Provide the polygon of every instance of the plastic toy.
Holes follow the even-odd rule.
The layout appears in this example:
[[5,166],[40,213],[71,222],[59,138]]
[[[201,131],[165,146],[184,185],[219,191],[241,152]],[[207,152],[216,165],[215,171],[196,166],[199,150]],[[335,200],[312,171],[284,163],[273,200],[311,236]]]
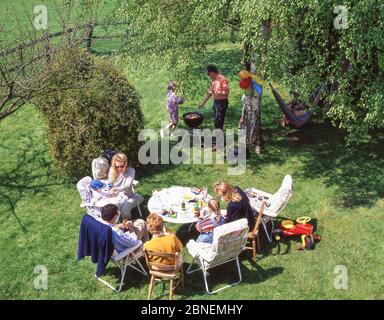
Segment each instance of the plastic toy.
[[314,248],[315,243],[321,241],[321,236],[318,234],[313,234],[314,229],[313,225],[309,223],[311,219],[310,217],[304,216],[296,219],[296,224],[291,220],[285,220],[280,223],[279,229],[275,229],[274,232],[276,240],[280,240],[281,237],[286,238],[293,236],[300,236],[301,240],[301,246],[297,249],[302,250],[306,249],[310,250]]

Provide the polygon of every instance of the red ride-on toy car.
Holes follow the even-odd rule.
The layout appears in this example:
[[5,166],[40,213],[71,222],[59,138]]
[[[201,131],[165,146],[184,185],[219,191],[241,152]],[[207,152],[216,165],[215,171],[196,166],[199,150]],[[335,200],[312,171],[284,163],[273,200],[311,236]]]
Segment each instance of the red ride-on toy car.
[[322,240],[320,234],[313,234],[314,226],[308,222],[312,219],[309,217],[301,217],[296,220],[296,224],[291,220],[283,220],[280,225],[279,228],[274,230],[275,237],[277,241],[280,240],[281,237],[286,238],[293,236],[301,236],[301,244],[299,250],[309,249],[309,250],[314,248],[314,244]]

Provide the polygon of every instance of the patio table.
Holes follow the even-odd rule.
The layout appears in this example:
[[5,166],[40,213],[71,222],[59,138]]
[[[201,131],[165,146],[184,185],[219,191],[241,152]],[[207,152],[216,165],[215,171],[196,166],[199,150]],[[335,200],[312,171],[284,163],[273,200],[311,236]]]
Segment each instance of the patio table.
[[[148,202],[148,209],[150,213],[155,213],[162,216],[165,222],[177,224],[192,224],[198,221],[198,220],[193,211],[194,206],[198,200],[206,202],[213,198],[207,193],[203,192],[203,191],[197,194],[193,192],[193,188],[180,186],[171,186],[171,187],[163,189],[159,191],[154,191],[152,196]],[[182,202],[185,202],[185,209],[182,208]],[[170,210],[174,211],[175,215],[170,214]]]

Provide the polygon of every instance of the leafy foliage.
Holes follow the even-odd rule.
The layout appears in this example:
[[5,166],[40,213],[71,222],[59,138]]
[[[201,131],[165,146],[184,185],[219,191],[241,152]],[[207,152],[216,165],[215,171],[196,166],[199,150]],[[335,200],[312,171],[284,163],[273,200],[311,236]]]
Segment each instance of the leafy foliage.
[[[302,0],[291,2],[280,0],[214,0],[210,1],[194,0],[187,1],[175,0],[137,0],[128,2],[122,1],[116,12],[119,19],[131,21],[131,27],[138,36],[127,38],[128,51],[130,55],[140,54],[144,51],[154,53],[162,60],[173,66],[175,74],[186,83],[189,77],[188,70],[195,67],[197,61],[201,61],[207,45],[218,40],[231,30],[238,30],[242,41],[252,49],[247,52],[251,55],[256,54],[257,68],[264,78],[283,84],[293,93],[304,99],[320,84],[327,80],[332,93],[324,98],[328,108],[324,109],[335,125],[346,129],[355,136],[365,132],[372,128],[384,127],[384,104],[383,89],[384,53],[382,49],[384,45],[383,30],[384,4],[375,0],[347,0],[342,2],[347,10],[347,16],[341,16],[340,12],[334,13],[336,3],[332,0]],[[335,27],[342,17],[341,28]]]
[[[137,138],[142,125],[143,119],[139,104],[139,98],[135,90],[121,73],[105,61],[95,57],[82,49],[77,49],[70,52],[66,50],[62,51],[49,68],[55,70],[64,68],[65,72],[51,79],[50,85],[64,87],[68,86],[69,90],[64,90],[50,94],[36,101],[36,105],[42,113],[47,127],[47,134],[54,160],[63,173],[71,177],[79,177],[89,173],[90,164],[92,159],[98,156],[103,149],[114,148],[126,153],[131,163],[135,163],[140,145]],[[66,66],[61,65],[60,57],[66,57]]]
[[[273,80],[280,82],[299,94],[303,98],[321,83],[327,79],[330,83],[334,82],[334,92],[326,98],[330,106],[327,114],[339,127],[347,129],[351,133],[356,136],[361,134],[372,128],[384,126],[383,66],[380,62],[383,54],[382,49],[384,44],[383,31],[384,5],[378,2],[370,0],[348,1],[342,2],[347,10],[345,17],[334,12],[335,5],[334,1],[296,1],[292,3],[278,0],[264,1],[262,6],[251,16],[243,14],[250,7],[244,6],[239,14],[243,17],[242,32],[246,40],[253,43],[258,55],[258,64],[261,71]],[[264,28],[255,28],[254,34],[250,33],[248,27],[252,20],[262,24]],[[344,26],[337,29],[337,24],[340,17],[344,18]],[[248,5],[254,4],[258,1],[247,1]]]

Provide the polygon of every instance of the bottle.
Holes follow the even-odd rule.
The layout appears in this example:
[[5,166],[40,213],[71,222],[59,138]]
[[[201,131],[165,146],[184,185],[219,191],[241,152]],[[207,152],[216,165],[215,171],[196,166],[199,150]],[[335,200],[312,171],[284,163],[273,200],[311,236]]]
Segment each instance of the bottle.
[[185,210],[185,206],[186,208],[185,203],[183,200],[181,204],[181,209],[184,210]]

